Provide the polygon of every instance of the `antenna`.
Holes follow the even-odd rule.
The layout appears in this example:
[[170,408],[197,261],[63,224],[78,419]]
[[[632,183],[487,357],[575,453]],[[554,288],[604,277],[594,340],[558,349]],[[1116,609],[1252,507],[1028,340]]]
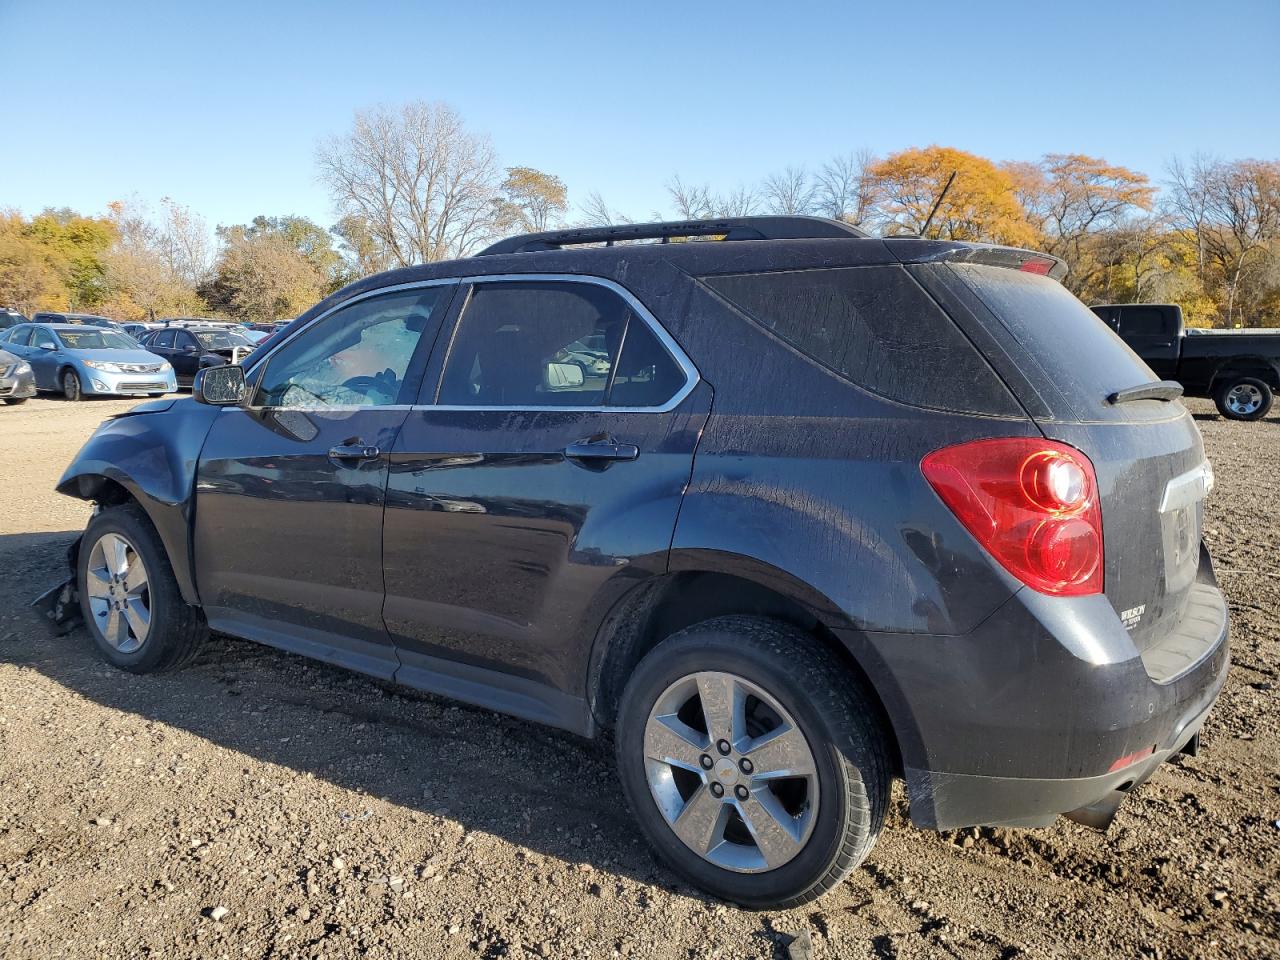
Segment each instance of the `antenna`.
[[945,185],[936,200],[919,234],[921,238],[927,239],[927,231],[941,203],[947,194],[957,176],[958,170],[953,170]]

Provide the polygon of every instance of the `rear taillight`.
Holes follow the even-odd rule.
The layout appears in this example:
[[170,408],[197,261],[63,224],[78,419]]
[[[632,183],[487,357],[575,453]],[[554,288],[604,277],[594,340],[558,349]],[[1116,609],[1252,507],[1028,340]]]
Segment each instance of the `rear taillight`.
[[1088,457],[1066,444],[1028,438],[1000,438],[974,441],[940,449],[923,458],[920,468],[931,486],[971,534],[1006,569],[1025,584],[1041,592],[1063,597],[1100,593],[1103,589],[1102,530],[1095,471]]

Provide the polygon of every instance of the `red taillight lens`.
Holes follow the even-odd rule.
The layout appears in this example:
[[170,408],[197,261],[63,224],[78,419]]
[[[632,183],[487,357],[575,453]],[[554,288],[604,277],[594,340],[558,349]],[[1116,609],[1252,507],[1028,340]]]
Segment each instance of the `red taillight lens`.
[[1103,590],[1101,517],[1094,466],[1083,453],[1064,444],[1029,438],[1002,438],[973,441],[929,453],[921,462],[922,473],[943,501],[984,548],[1013,575],[1035,590],[1054,595],[1082,595],[1099,593]]
[[1019,271],[1042,275],[1048,275],[1054,265],[1054,261],[1046,258],[1033,258],[1023,260],[1019,267]]

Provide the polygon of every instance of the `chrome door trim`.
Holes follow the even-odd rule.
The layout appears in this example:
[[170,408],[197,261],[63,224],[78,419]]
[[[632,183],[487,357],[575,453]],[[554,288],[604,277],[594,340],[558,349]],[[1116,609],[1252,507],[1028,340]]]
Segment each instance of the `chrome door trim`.
[[260,356],[251,356],[252,363],[245,367],[247,380],[248,372],[256,369],[271,358],[278,350],[316,323],[351,304],[379,295],[412,289],[451,285],[456,286],[460,281],[456,278],[415,281],[375,288],[346,299],[314,317],[297,330],[291,332],[278,343],[273,345],[270,350]]

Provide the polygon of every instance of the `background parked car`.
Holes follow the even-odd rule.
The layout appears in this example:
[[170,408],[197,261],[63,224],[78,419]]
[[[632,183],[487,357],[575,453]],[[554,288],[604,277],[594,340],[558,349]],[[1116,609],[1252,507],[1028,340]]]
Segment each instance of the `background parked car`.
[[18,324],[28,322],[26,316],[17,311],[7,308],[0,308],[0,331],[10,328]]
[[202,326],[188,325],[167,327],[149,332],[141,341],[143,347],[168,361],[173,367],[179,384],[189,387],[199,369],[232,362],[251,352],[256,345],[240,331],[227,325],[206,324]]
[[1275,392],[1280,389],[1280,329],[1217,330],[1186,328],[1180,306],[1171,304],[1110,304],[1091,307],[1160,377],[1181,383],[1187,396],[1212,398],[1223,417],[1236,420],[1259,420],[1269,412]]
[[24,402],[36,393],[33,371],[28,363],[18,356],[0,348],[0,398],[7,404],[19,404]]
[[83,325],[103,327],[118,330],[124,329],[119,323],[103,316],[77,313],[38,312],[33,317],[31,322],[41,323]]
[[90,394],[119,395],[147,394],[156,397],[178,389],[170,363],[144,349],[132,338],[120,331],[70,324],[39,324],[34,322],[13,327],[0,341],[4,348],[27,362],[33,370],[37,390],[60,391],[71,401]]
[[151,330],[159,328],[160,324],[145,322],[129,322],[121,325],[123,331],[132,337],[136,340],[140,340],[143,336]]

